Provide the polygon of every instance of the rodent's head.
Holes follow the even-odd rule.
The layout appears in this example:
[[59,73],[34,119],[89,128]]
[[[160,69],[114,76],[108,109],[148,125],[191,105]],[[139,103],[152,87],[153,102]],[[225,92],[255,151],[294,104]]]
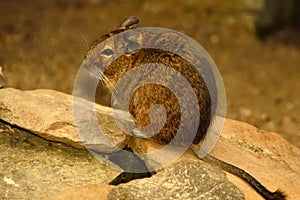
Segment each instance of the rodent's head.
[[[121,76],[130,68],[132,62],[143,62],[142,60],[149,56],[149,48],[146,52],[145,49],[150,43],[156,50],[158,49],[163,52],[167,52],[162,49],[172,49],[174,52],[179,51],[187,57],[193,58],[191,47],[190,46],[182,35],[166,29],[166,31],[161,33],[154,32],[145,32],[141,29],[138,29],[139,20],[135,17],[132,16],[124,20],[117,29],[103,35],[91,45],[86,53],[84,63],[85,68],[98,80],[105,85],[112,89],[112,87]],[[171,58],[175,53],[168,52]]]
[[[135,52],[136,49],[139,49],[141,41],[141,34],[137,32],[130,32],[130,34],[126,34],[126,30],[130,30],[136,28],[138,24],[139,20],[135,17],[131,16],[124,20],[117,29],[103,35],[97,40],[92,44],[86,53],[84,63],[85,68],[98,80],[99,80],[107,86],[109,87],[113,84],[116,84],[108,81],[107,76],[112,75],[110,76],[119,77],[123,72],[123,68],[130,62],[130,58],[131,54]],[[115,66],[109,68],[104,75],[104,72],[110,64]],[[122,32],[124,34],[118,34]]]
[[[103,35],[90,46],[86,53],[85,58],[91,54],[91,53],[95,48],[97,46],[101,43],[105,41],[105,40],[126,30],[136,28],[139,22],[139,21],[136,17],[132,16],[127,18],[118,26],[118,28],[117,29],[112,31],[108,33]],[[108,56],[110,56],[113,52],[115,50],[114,46],[116,45],[112,46],[111,42],[106,42],[107,46],[107,48],[104,44],[103,51],[103,55]],[[134,39],[136,39],[135,37]]]

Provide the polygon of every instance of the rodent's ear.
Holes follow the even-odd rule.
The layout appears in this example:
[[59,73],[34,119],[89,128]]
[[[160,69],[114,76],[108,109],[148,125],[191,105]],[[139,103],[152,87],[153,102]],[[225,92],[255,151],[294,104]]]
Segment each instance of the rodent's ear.
[[124,46],[126,55],[127,54],[131,54],[135,52],[140,49],[141,39],[142,36],[141,33],[134,31],[130,31],[126,33],[124,33],[123,38],[125,42]]
[[123,29],[132,28],[138,24],[139,23],[139,19],[134,16],[131,16],[127,18],[119,25],[118,29]]

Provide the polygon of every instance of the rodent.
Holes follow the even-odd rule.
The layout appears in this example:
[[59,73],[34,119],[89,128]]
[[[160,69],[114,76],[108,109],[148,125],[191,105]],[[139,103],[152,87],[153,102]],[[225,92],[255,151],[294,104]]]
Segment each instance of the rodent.
[[[126,31],[134,29],[138,26],[139,20],[133,16],[124,20],[117,29],[103,35],[90,46],[85,56],[85,66],[94,78],[100,79],[98,87],[102,88],[101,91],[108,91],[112,92],[114,87],[119,79],[130,70],[143,64],[152,63],[164,64],[176,70],[186,78],[191,85],[195,93],[198,100],[200,116],[198,130],[196,136],[192,138],[193,144],[198,144],[205,136],[210,125],[212,118],[215,113],[216,102],[211,97],[207,86],[202,77],[188,61],[176,54],[164,50],[148,48],[130,51],[130,47],[138,47],[141,43],[146,42],[157,43],[157,45],[164,45],[165,38],[173,37],[171,33],[155,34],[146,38],[141,34],[137,33],[133,35],[124,36],[125,43],[120,44],[116,41],[108,41],[106,44],[106,40],[120,33],[126,33]],[[180,123],[180,105],[175,95],[167,88],[163,86],[155,84],[148,84],[137,89],[129,100],[129,111],[138,126],[145,126],[150,123],[149,113],[149,109],[152,105],[157,104],[161,105],[166,109],[167,117],[165,124],[159,133],[150,138],[160,144],[168,144],[175,136]],[[270,192],[251,175],[239,168],[224,162],[208,154],[202,160],[218,166],[224,170],[236,175],[241,178],[249,184],[261,195],[266,199],[285,199],[286,195],[281,191]],[[189,130],[185,130],[184,134],[175,145],[180,145],[185,143],[190,136]],[[119,48],[129,48],[128,53],[122,55],[118,57],[115,54]],[[95,50],[100,43],[104,43],[104,48]],[[108,61],[113,61],[103,70],[102,68]],[[180,44],[184,45],[184,41],[176,41]],[[172,48],[183,48],[180,46],[172,46]],[[153,71],[149,71],[149,77]],[[132,82],[139,81],[133,79]],[[212,92],[216,91],[213,87]],[[169,46],[174,44],[165,44]]]

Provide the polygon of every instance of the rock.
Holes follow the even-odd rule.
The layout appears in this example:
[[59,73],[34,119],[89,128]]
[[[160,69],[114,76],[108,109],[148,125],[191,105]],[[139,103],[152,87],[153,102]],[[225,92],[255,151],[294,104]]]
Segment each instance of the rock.
[[[77,112],[82,112],[83,119],[87,121],[89,120],[89,116],[94,112],[86,110],[87,105],[92,103],[78,98],[76,102],[72,101],[72,96],[52,90],[42,90],[22,91],[11,88],[0,89],[0,119],[12,124],[30,131],[48,140],[61,142],[76,148],[84,149],[87,145],[91,146],[95,145],[99,145],[105,141],[100,137],[97,131],[92,131],[85,135],[78,135],[78,130],[75,125],[73,112],[74,104],[76,105]],[[98,119],[101,124],[105,136],[114,144],[113,148],[118,147],[123,148],[128,142],[129,137],[121,131],[116,125],[110,108],[94,104]],[[109,144],[104,143],[108,148],[110,148]]]
[[[279,188],[285,192],[288,195],[289,199],[300,199],[300,150],[296,147],[290,144],[278,134],[264,131],[246,123],[226,119],[222,133],[217,143],[211,153],[214,156],[226,162],[234,165],[248,172],[259,181],[267,188],[271,191],[275,191]],[[246,183],[239,178],[227,172],[228,179],[236,185],[245,194],[245,198],[251,200],[264,199]],[[162,148],[161,146],[142,139],[136,139],[131,141],[130,146],[134,152],[143,153],[150,152]],[[147,162],[149,168],[153,168],[163,166],[165,161],[170,158],[166,156],[162,156],[154,159],[150,157],[146,157],[142,158]],[[188,151],[179,159],[184,160],[199,160],[192,151]]]
[[114,186],[103,184],[91,184],[89,185],[85,185],[69,189],[70,190],[67,190],[55,195],[54,197],[49,199],[50,200],[107,200],[110,192]]
[[[260,130],[248,124],[227,119],[225,125],[223,132],[219,140],[211,154],[225,161],[241,168],[253,175],[258,180],[271,191],[275,191],[279,188],[285,192],[288,195],[289,199],[299,199],[300,180],[299,179],[300,153],[299,149],[291,145],[281,137],[275,133],[271,133]],[[245,198],[250,200],[263,199],[260,195],[255,192],[250,186],[239,178],[231,174],[227,173],[228,179],[234,183],[245,194]],[[141,139],[136,139],[130,144],[134,151],[141,152],[153,151],[154,150],[162,147],[158,145]],[[190,162],[191,160],[198,161],[198,159],[191,151],[187,151],[180,159],[184,161],[182,165],[188,165],[184,162]],[[138,193],[136,184],[140,184],[140,180],[136,180],[135,186],[130,185],[131,189],[136,193]],[[113,195],[119,195],[119,189],[113,189],[112,191]],[[133,194],[129,193],[128,199],[132,199]],[[152,162],[158,165],[158,160],[152,161]],[[150,182],[151,178],[142,180]],[[169,173],[169,177],[174,174],[176,173]],[[160,158],[160,160],[164,160],[167,158]],[[144,189],[150,187],[145,185]],[[127,183],[121,187],[126,187]],[[186,178],[191,180],[192,177]],[[158,183],[157,179],[154,183]],[[159,176],[160,172],[156,175]]]
[[[227,119],[221,135],[211,154],[220,159],[236,166],[248,172],[270,190],[274,191],[279,188],[285,192],[290,199],[300,199],[300,150],[292,145],[275,133],[266,132],[258,129],[248,124]],[[200,161],[190,149],[176,162],[162,169],[155,175],[151,177],[133,181],[113,187],[100,185],[86,186],[62,193],[76,196],[85,195],[80,192],[96,196],[103,187],[107,195],[103,199],[110,199],[121,197],[125,199],[133,199],[137,196],[141,198],[159,198],[172,199],[176,197],[184,199],[193,197],[198,198],[202,196],[216,198],[231,198],[227,195],[236,198],[242,198],[239,191],[230,186],[218,168],[213,167]],[[47,139],[63,142],[76,148],[83,148],[84,143],[97,144],[92,140],[82,141],[78,136],[74,125],[72,111],[72,96],[49,90],[21,91],[13,89],[1,89],[0,94],[0,118],[5,121],[31,131]],[[142,139],[130,139],[119,132],[115,125],[109,108],[95,106],[96,109],[101,122],[107,130],[108,136],[119,138],[116,143],[121,146],[127,143],[137,153],[154,151],[161,148],[161,146]],[[249,185],[233,175],[226,173],[229,180],[233,183],[244,193],[247,200],[262,199]],[[165,157],[151,158],[144,157],[149,167],[153,169],[159,166],[164,166]],[[6,176],[6,180],[13,180],[18,186],[23,187],[14,177]],[[215,185],[216,192],[212,192],[212,185]],[[30,140],[22,141],[27,142],[31,145]],[[205,179],[213,176],[211,180]],[[202,179],[206,181],[201,183]]]
[[116,199],[124,200],[145,199],[223,199],[244,199],[244,195],[238,188],[228,181],[224,173],[219,169],[199,160],[185,160],[176,163],[157,173],[150,178],[140,179],[134,180],[126,184],[121,184],[117,186],[112,186],[100,184],[98,185],[89,185],[77,187],[60,193],[51,198],[54,200],[67,199],[74,199],[79,200],[83,199],[92,200],[97,199],[101,200]]
[[[285,192],[288,195],[289,199],[300,199],[300,150],[296,147],[290,144],[278,134],[261,130],[249,124],[228,119],[226,119],[222,134],[218,142],[212,151],[212,155],[247,171],[263,184],[267,188],[273,192],[279,188]],[[246,199],[252,200],[262,199],[252,188],[238,178],[228,173],[228,178],[242,190],[245,194]]]
[[16,127],[11,127],[0,120],[0,200],[10,200],[29,199],[33,200],[48,199],[59,192],[67,190],[81,185],[94,184],[107,184],[121,172],[100,162],[87,151],[72,148],[61,143],[47,141],[42,138],[32,134],[28,131],[22,130]]
[[116,187],[112,188],[108,199],[122,199],[126,200],[143,199],[210,199],[244,199],[243,193],[238,190],[237,187],[230,183],[223,172],[219,169],[203,162],[199,160],[184,160],[186,161],[181,161],[172,165],[152,176],[151,178],[139,179],[132,181],[126,184],[122,184]]

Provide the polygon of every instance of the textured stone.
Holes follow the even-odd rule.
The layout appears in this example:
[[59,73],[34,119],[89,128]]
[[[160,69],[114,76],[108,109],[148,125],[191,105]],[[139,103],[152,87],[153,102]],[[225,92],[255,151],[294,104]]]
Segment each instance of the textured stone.
[[[225,126],[219,139],[211,154],[224,161],[232,164],[248,172],[263,184],[269,190],[274,191],[279,188],[285,192],[290,199],[300,199],[300,150],[292,145],[275,133],[266,132],[258,129],[248,124],[232,120],[226,119]],[[233,189],[218,188],[225,185],[226,180],[220,170],[202,162],[189,149],[181,158],[179,163],[169,165],[167,168],[162,170],[152,177],[134,181],[114,187],[98,185],[101,188],[109,188],[108,195],[104,196],[103,199],[118,197],[121,195],[123,199],[133,199],[137,196],[143,198],[158,198],[172,199],[176,198],[180,199],[199,198],[203,195],[216,195],[204,197],[219,198],[230,198],[232,197],[222,195],[239,195],[238,190]],[[74,126],[72,123],[73,117],[71,110],[72,106],[70,95],[66,95],[55,91],[47,90],[39,90],[22,92],[14,89],[0,89],[0,119],[28,130],[50,140],[60,141],[77,148],[83,148],[83,143],[78,136]],[[250,186],[237,177],[227,173],[228,179],[238,187],[245,194],[245,198],[250,200],[263,199]],[[159,145],[140,139],[134,139],[129,144],[135,152],[148,152],[162,148]],[[96,110],[101,113],[99,117],[107,117],[100,120],[109,131],[114,122],[109,108],[96,106]],[[90,195],[99,194],[99,190],[98,186],[91,186],[87,185],[67,192],[62,192],[68,195],[79,196],[88,191]],[[159,166],[165,158],[163,158],[147,161],[150,166]],[[206,182],[216,185],[214,192]],[[129,142],[124,137],[119,144],[124,144]],[[117,133],[117,128],[107,132],[112,134]],[[23,186],[14,178],[12,178],[16,185]],[[201,184],[199,176],[205,180],[205,184]],[[215,177],[211,180],[206,180],[207,177]],[[5,176],[7,181],[12,177]],[[31,145],[30,141],[23,141]],[[218,174],[216,177],[210,174]],[[58,184],[54,182],[49,184]],[[222,192],[227,190],[226,194]],[[158,197],[154,195],[162,195]],[[224,182],[223,185],[219,182]]]
[[110,192],[111,190],[114,186],[109,185],[105,184],[92,184],[90,185],[85,185],[69,189],[70,190],[67,190],[55,195],[52,199],[51,197],[50,200],[107,200]]
[[[48,199],[59,192],[81,185],[93,184],[108,183],[121,172],[108,166],[94,158],[90,153],[85,150],[74,149],[61,143],[51,142],[47,141],[42,138],[20,129],[16,127],[12,127],[0,120],[0,200],[33,200]],[[95,191],[94,195],[99,195]]]
[[[300,199],[300,149],[290,144],[278,134],[261,130],[249,124],[228,119],[227,118],[222,133],[218,141],[211,154],[248,172],[252,175],[267,188],[273,192],[279,188],[285,192],[288,196],[288,199]],[[263,198],[256,193],[250,186],[237,177],[227,173],[229,179],[243,191],[247,200],[258,200]]]
[[[52,90],[43,90],[43,89],[28,91],[22,91],[11,88],[0,89],[0,119],[12,124],[30,131],[48,140],[62,142],[73,147],[83,149],[85,145],[97,145],[104,141],[97,138],[99,137],[98,132],[94,133],[90,132],[87,137],[82,138],[82,135],[79,136],[74,121],[72,96]],[[111,110],[107,107],[100,106],[95,104],[95,109],[97,113],[98,120],[106,137],[116,146],[123,148],[129,139],[116,125]],[[88,111],[84,108],[91,103],[85,100],[79,100],[75,102],[79,104],[77,108],[79,112],[89,120],[88,115],[94,111]]]
[[[279,188],[285,192],[290,199],[300,199],[300,150],[296,147],[290,144],[278,134],[264,131],[246,123],[240,122],[234,120],[226,119],[222,133],[216,145],[210,153],[217,158],[234,165],[248,172],[259,181],[267,188],[271,191],[275,191]],[[227,172],[228,179],[234,183],[245,194],[245,198],[251,200],[264,199],[246,183],[239,178]],[[151,152],[161,148],[163,146],[141,139],[136,139],[131,141],[130,145],[133,151],[140,153]],[[165,161],[169,159],[168,155],[161,155],[159,158],[143,157],[149,168],[153,168],[163,166]],[[199,160],[190,149],[179,159],[186,160]]]
[[51,198],[54,200],[67,199],[76,199],[80,200],[83,199],[92,200],[96,199],[103,200],[111,199],[112,200],[117,199],[124,200],[147,199],[151,200],[154,199],[204,199],[231,199],[233,200],[244,199],[244,195],[238,188],[228,181],[224,173],[219,169],[199,160],[186,160],[173,164],[149,178],[134,180],[126,184],[121,184],[117,186],[112,186],[100,184],[96,185],[89,185],[77,187],[60,193]]
[[243,193],[238,190],[236,186],[235,186],[227,180],[225,174],[219,169],[199,160],[184,160],[172,165],[152,176],[151,178],[139,179],[132,181],[126,184],[122,184],[112,189],[108,199],[128,199],[132,200],[137,199],[204,199],[244,199]]

